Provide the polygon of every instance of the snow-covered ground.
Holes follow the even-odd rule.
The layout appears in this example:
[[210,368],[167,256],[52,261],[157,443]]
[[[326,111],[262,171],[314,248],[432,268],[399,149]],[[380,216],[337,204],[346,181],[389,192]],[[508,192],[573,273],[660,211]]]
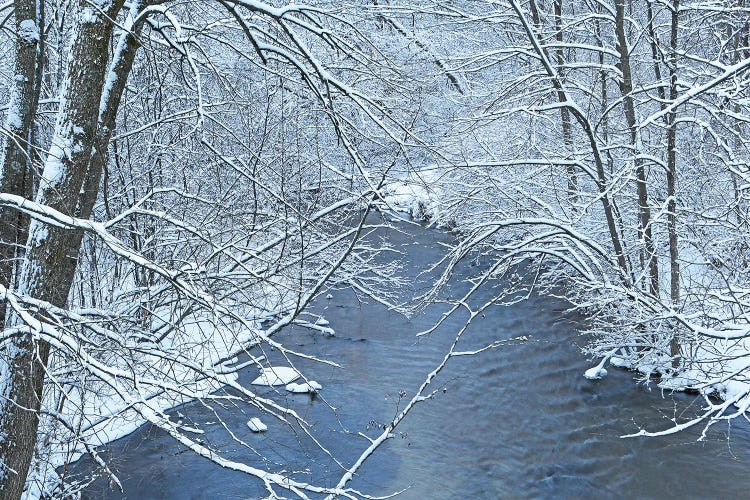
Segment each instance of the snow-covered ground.
[[436,170],[425,170],[411,173],[402,179],[393,181],[386,184],[381,191],[385,207],[408,215],[416,220],[422,221],[426,220],[433,222],[439,221],[442,195],[439,181],[440,177]]
[[[315,381],[306,381],[302,384],[292,384],[303,375],[293,367],[268,365],[263,356],[251,358],[239,364],[236,356],[265,341],[260,320],[254,323],[256,330],[250,330],[246,326],[223,322],[211,317],[190,315],[179,322],[179,328],[155,353],[159,354],[171,352],[170,344],[174,344],[174,359],[144,354],[139,360],[131,360],[149,368],[144,372],[153,374],[158,383],[145,383],[137,390],[126,381],[118,383],[115,375],[107,383],[88,384],[85,392],[68,390],[59,413],[75,430],[74,434],[58,427],[52,429],[48,423],[41,433],[48,438],[41,447],[37,466],[33,467],[29,482],[31,486],[25,493],[24,499],[31,500],[40,498],[60,484],[56,469],[72,462],[103,445],[126,436],[148,422],[193,434],[203,432],[183,425],[181,418],[171,419],[165,412],[182,404],[201,398],[207,398],[220,387],[237,385],[238,371],[253,366],[259,367],[258,378],[252,382],[257,385],[286,385],[289,392],[315,392],[323,388]],[[265,431],[266,427],[257,416],[247,424],[254,423],[259,432]],[[119,367],[113,362],[112,371],[116,374],[118,369],[127,369],[127,363]],[[59,402],[47,401],[46,405],[52,408]],[[318,322],[326,322],[321,316]]]

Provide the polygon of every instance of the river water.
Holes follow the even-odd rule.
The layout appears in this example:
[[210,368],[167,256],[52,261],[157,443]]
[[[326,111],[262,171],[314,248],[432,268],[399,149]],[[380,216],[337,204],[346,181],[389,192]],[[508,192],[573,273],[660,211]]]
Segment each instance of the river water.
[[[717,425],[704,442],[697,442],[698,431],[659,438],[619,438],[644,426],[653,430],[668,427],[672,418],[687,418],[699,409],[701,400],[687,394],[665,395],[654,385],[635,385],[632,373],[612,368],[604,381],[589,382],[581,374],[593,364],[580,353],[581,337],[576,317],[565,312],[565,303],[555,298],[535,296],[509,307],[493,306],[470,326],[463,349],[474,349],[494,340],[528,336],[527,342],[513,342],[472,357],[454,358],[433,385],[441,389],[434,399],[420,403],[399,426],[395,436],[372,456],[349,485],[371,495],[383,495],[403,490],[403,499],[460,499],[503,498],[746,497],[750,488],[750,425],[743,421]],[[325,387],[318,397],[267,390],[266,394],[292,407],[311,423],[320,441],[345,464],[351,464],[369,443],[357,433],[377,436],[375,425],[388,422],[405,402],[400,397],[410,398],[427,373],[435,368],[465,317],[458,314],[430,337],[417,339],[414,334],[431,326],[446,308],[436,305],[408,320],[381,305],[361,301],[349,290],[339,290],[311,305],[311,311],[324,315],[337,333],[333,338],[299,327],[290,328],[276,337],[289,347],[336,361],[342,369],[303,360],[294,363],[309,377]],[[267,493],[257,479],[225,470],[185,450],[162,431],[148,425],[109,446],[105,453],[124,486],[125,494],[110,489],[107,479],[96,480],[84,493],[83,498],[174,499],[241,499],[265,497]],[[246,427],[247,419],[258,414],[251,406],[208,407],[195,403],[174,410],[205,430],[202,439],[231,458],[278,471],[300,471],[296,479],[334,486],[344,471],[303,436],[295,435],[288,427],[265,416],[268,432],[254,435]],[[440,232],[410,225],[404,232],[391,230],[385,236],[403,253],[404,270],[419,289],[418,272],[439,258],[449,237]],[[71,467],[73,474],[85,474],[93,468],[86,458]],[[219,416],[247,446],[238,445],[218,422]],[[247,384],[258,374],[251,366],[240,374],[240,381]],[[474,297],[477,304],[488,300],[494,292],[489,287]],[[445,294],[459,294],[466,286],[457,281]]]

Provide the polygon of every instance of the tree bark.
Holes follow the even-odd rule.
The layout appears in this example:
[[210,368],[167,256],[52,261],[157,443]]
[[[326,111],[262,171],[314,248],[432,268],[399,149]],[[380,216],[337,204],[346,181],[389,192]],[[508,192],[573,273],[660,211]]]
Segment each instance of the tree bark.
[[[564,65],[564,55],[562,46],[563,40],[562,11],[562,0],[554,0],[555,34],[555,38],[559,45],[556,50],[556,54],[558,73],[563,83],[565,82]],[[567,159],[571,159],[573,151],[572,129],[571,122],[570,113],[567,107],[561,107],[560,111],[562,124],[563,138]],[[576,205],[578,201],[578,181],[575,167],[569,165],[567,168],[568,182],[568,200],[573,210],[576,210]],[[561,103],[565,97],[558,89],[558,99]]]
[[[16,43],[14,77],[8,109],[6,127],[9,134],[3,149],[2,166],[2,178],[0,178],[0,191],[25,197],[31,199],[33,190],[31,155],[31,139],[38,98],[35,94],[40,89],[35,80],[37,74],[37,48],[43,28],[38,28],[37,19],[36,0],[14,0],[15,15]],[[8,207],[0,209],[0,284],[7,288],[13,287],[14,268],[19,257],[24,254],[18,248],[25,244],[29,225],[29,217],[20,211]],[[5,307],[0,306],[0,326],[5,325]]]
[[[670,260],[670,296],[672,307],[677,308],[680,301],[680,272],[678,243],[676,186],[677,170],[676,142],[677,128],[677,113],[675,109],[667,115],[668,126],[667,133],[667,193],[668,199],[667,208],[668,212],[667,220]],[[670,39],[670,51],[669,72],[670,78],[669,97],[671,101],[677,100],[677,53],[679,0],[672,0],[672,9]],[[670,342],[670,352],[674,368],[679,368],[680,346],[678,336],[674,334]]]
[[662,84],[662,74],[660,62],[661,57],[658,49],[659,41],[654,26],[654,21],[653,0],[646,0],[647,13],[648,23],[647,21],[648,36],[651,49],[655,79],[657,83],[657,91],[661,101],[660,106],[662,110],[666,108],[666,93],[663,85]]
[[[128,77],[133,66],[140,44],[139,38],[145,22],[141,19],[128,31],[122,35],[115,51],[103,89],[92,153],[81,190],[76,211],[76,217],[86,219],[90,217],[98,195],[103,172],[109,159],[109,146],[112,135],[116,127],[117,112],[126,86]],[[67,247],[65,251],[72,255],[77,253],[80,248],[84,234],[81,229],[71,229],[65,243]],[[155,2],[133,2],[131,13],[135,18],[142,8]]]
[[649,290],[652,295],[659,297],[659,274],[657,256],[654,248],[646,173],[646,169],[642,159],[640,157],[640,143],[633,97],[633,85],[629,49],[625,29],[625,0],[616,0],[616,30],[617,48],[619,55],[619,68],[622,73],[620,88],[623,99],[623,106],[635,158],[637,196],[638,204],[638,220],[639,238],[644,242],[645,256],[643,267],[649,282]]
[[[124,0],[98,4],[106,11],[97,10],[91,2],[79,0],[73,42],[70,49],[60,108],[50,151],[46,161],[36,201],[68,215],[76,215],[81,191],[88,171],[97,130],[100,102],[107,72],[108,50],[113,28],[112,20],[122,7]],[[21,498],[36,443],[45,370],[50,350],[48,343],[29,332],[13,340],[3,348],[5,361],[0,414],[0,457],[3,467],[0,477],[0,491],[5,499]],[[19,286],[20,292],[60,307],[65,307],[76,268],[79,248],[74,245],[75,233],[32,220]],[[9,321],[19,322],[15,317],[9,317]]]

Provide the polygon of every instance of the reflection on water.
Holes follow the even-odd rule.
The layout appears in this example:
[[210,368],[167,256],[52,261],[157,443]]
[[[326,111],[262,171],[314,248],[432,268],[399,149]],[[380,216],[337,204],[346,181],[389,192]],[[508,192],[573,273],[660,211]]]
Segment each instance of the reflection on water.
[[[656,387],[633,386],[631,373],[612,369],[607,379],[592,383],[581,375],[591,364],[580,355],[575,318],[561,313],[564,303],[548,297],[534,297],[511,307],[493,307],[470,327],[464,349],[481,346],[492,340],[529,335],[529,342],[515,342],[479,355],[454,359],[433,386],[446,389],[417,407],[398,428],[396,437],[385,444],[367,463],[350,485],[369,494],[386,494],[406,488],[400,498],[415,499],[526,497],[744,497],[750,485],[750,425],[739,421],[712,431],[707,441],[698,443],[694,432],[661,438],[619,439],[644,424],[653,429],[666,427],[675,415],[692,412],[701,403],[689,395],[663,396]],[[296,327],[281,334],[284,344],[340,363],[340,369],[300,359],[297,366],[325,387],[317,398],[268,390],[268,395],[297,410],[313,426],[317,436],[343,464],[350,464],[368,444],[357,432],[376,436],[375,424],[389,421],[398,410],[401,390],[409,396],[440,359],[464,318],[457,315],[430,337],[417,340],[414,334],[432,325],[444,309],[437,305],[408,320],[376,304],[361,303],[350,291],[338,291],[331,300],[321,299],[311,309],[327,317],[338,336],[330,338]],[[198,499],[258,498],[268,495],[259,482],[240,473],[224,470],[186,451],[158,429],[148,426],[112,444],[106,453],[124,485],[125,495],[110,490],[105,478],[88,487],[83,498]],[[255,436],[244,423],[258,412],[248,405],[206,406],[195,403],[179,408],[187,423],[194,422],[206,430],[203,440],[232,458],[278,471],[301,470],[295,478],[334,486],[343,471],[307,439],[265,416],[269,432]],[[391,239],[406,252],[407,272],[415,274],[440,256],[438,242],[448,240],[441,233],[416,227],[403,234],[392,231]],[[77,475],[92,469],[91,463],[84,458],[70,469]],[[218,423],[221,417],[245,444],[237,444]],[[239,378],[247,385],[258,373],[250,367]],[[492,290],[483,290],[475,303],[488,301]]]

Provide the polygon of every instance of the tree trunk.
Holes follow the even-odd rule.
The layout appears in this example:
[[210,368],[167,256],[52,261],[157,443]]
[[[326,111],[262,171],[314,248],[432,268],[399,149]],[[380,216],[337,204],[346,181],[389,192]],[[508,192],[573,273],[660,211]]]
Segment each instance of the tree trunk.
[[[667,192],[668,200],[667,207],[668,213],[667,220],[670,258],[670,297],[673,308],[678,308],[680,300],[680,274],[678,240],[677,223],[676,179],[677,175],[676,141],[677,129],[677,113],[675,109],[668,114],[667,146]],[[677,99],[677,49],[679,0],[672,0],[669,71],[670,79],[669,97],[672,102]],[[676,334],[671,337],[670,352],[674,369],[679,367],[680,345]]]
[[[8,137],[3,149],[2,168],[2,177],[0,181],[0,191],[28,198],[32,197],[31,139],[38,98],[35,93],[40,87],[34,83],[37,73],[37,47],[42,30],[37,25],[36,0],[14,0],[17,41],[14,80],[8,107],[6,127],[8,132]],[[18,247],[25,244],[29,225],[29,217],[20,211],[9,208],[0,208],[0,284],[7,288],[13,287],[14,268],[18,259],[22,254]],[[0,326],[5,325],[5,307],[0,306]]]
[[638,206],[638,219],[639,237],[644,243],[645,255],[643,269],[649,280],[649,290],[652,295],[659,297],[659,275],[657,258],[654,246],[645,165],[639,156],[641,151],[633,95],[633,86],[629,50],[625,29],[625,0],[616,0],[616,26],[617,48],[619,55],[619,68],[622,73],[620,87],[623,98],[623,105],[626,119],[630,132],[631,143],[634,150]]
[[654,21],[653,0],[646,0],[647,12],[648,22],[647,20],[648,36],[651,49],[655,79],[657,83],[657,91],[661,101],[660,106],[663,111],[666,107],[666,93],[663,85],[662,84],[662,74],[660,62],[660,54],[658,49],[659,41],[654,26]]
[[[559,45],[556,50],[557,70],[563,83],[565,82],[564,65],[564,55],[562,46],[563,40],[562,11],[562,0],[554,0],[555,32],[555,38]],[[563,137],[566,155],[566,159],[572,159],[573,148],[572,131],[570,113],[567,107],[560,107]],[[568,178],[568,200],[573,210],[576,210],[576,205],[578,201],[578,181],[575,167],[571,166],[566,167]],[[563,102],[566,95],[558,90],[558,101]]]
[[[627,263],[620,239],[614,214],[613,207],[608,190],[608,182],[600,150],[594,130],[587,118],[580,112],[579,108],[568,106],[571,114],[583,130],[588,140],[595,164],[597,177],[596,182],[606,220],[608,230],[616,257],[618,270],[624,283],[630,284],[631,280]],[[565,88],[550,60],[546,49],[542,46],[538,37],[528,23],[521,8],[516,0],[511,0],[511,4],[517,15],[535,51],[540,57],[542,65],[550,78],[556,91],[561,93],[564,102],[569,102]],[[534,0],[530,1],[534,22],[538,24],[538,11]]]
[[[99,192],[102,175],[109,158],[109,144],[116,125],[117,114],[123,93],[138,50],[141,45],[138,38],[144,25],[143,19],[138,22],[122,35],[115,51],[106,82],[102,92],[100,109],[92,153],[81,190],[76,211],[76,217],[86,219],[90,217]],[[66,241],[67,251],[72,255],[78,255],[84,234],[82,230],[72,229]],[[139,5],[147,6],[154,2],[134,2],[131,14],[135,18],[141,9]]]
[[[79,204],[79,195],[86,177],[96,136],[100,101],[107,71],[108,50],[113,27],[110,18],[115,18],[125,0],[118,0],[107,4],[105,13],[98,11],[87,0],[79,0],[75,28],[55,131],[36,201],[69,215],[75,215]],[[13,340],[4,350],[5,361],[0,414],[0,459],[3,465],[0,487],[3,499],[21,498],[36,443],[45,370],[50,348],[48,343],[27,333]],[[75,246],[76,234],[32,220],[19,286],[20,292],[60,307],[65,307],[76,268],[79,248]],[[13,315],[8,320],[19,322]]]

